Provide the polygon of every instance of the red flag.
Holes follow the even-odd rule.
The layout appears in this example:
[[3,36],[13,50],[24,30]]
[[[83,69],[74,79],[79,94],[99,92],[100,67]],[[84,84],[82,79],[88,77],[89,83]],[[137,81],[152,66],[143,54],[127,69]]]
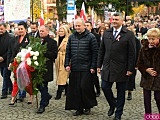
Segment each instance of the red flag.
[[[40,19],[39,23],[40,21],[40,26],[43,25],[44,25],[44,17],[43,10],[41,10],[41,15]],[[44,7],[42,5],[42,1],[41,3],[41,7]]]
[[86,15],[84,3],[83,1],[80,14],[80,18],[84,19],[84,21],[88,20],[86,19]]
[[40,26],[43,25],[44,25],[44,20],[41,16],[40,18]]

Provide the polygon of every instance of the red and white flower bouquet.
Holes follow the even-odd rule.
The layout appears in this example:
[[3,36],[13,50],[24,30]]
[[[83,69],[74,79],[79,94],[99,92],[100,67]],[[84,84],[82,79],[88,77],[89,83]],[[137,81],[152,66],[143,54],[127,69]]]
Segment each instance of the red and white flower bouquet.
[[46,47],[45,45],[41,45],[40,40],[36,38],[31,38],[31,41],[29,45],[25,48],[21,49],[21,50],[16,56],[14,59],[14,61],[11,66],[12,70],[17,81],[18,86],[20,90],[26,90],[30,95],[37,94],[38,92],[37,85],[43,83],[43,76],[46,71],[47,71],[46,67],[46,63],[47,59],[44,56],[45,51],[46,53]]

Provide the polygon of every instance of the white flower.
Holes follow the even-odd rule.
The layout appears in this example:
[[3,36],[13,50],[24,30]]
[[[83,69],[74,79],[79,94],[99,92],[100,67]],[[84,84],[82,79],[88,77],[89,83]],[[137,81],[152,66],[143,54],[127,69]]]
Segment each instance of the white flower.
[[31,64],[31,59],[29,58],[26,59],[28,65],[30,66]]
[[26,54],[28,51],[27,49],[22,49],[21,52],[22,54]]
[[39,64],[36,60],[34,63],[37,67]]
[[22,55],[20,51],[16,56],[19,57],[23,56]]
[[35,52],[34,53],[35,56],[39,56],[39,52],[37,51]]
[[33,60],[37,60],[37,56],[33,56]]
[[21,61],[24,61],[25,59],[25,57],[21,57]]
[[30,47],[28,47],[28,50],[31,51],[33,49]]
[[34,54],[34,52],[32,51],[30,51],[30,55],[33,56]]

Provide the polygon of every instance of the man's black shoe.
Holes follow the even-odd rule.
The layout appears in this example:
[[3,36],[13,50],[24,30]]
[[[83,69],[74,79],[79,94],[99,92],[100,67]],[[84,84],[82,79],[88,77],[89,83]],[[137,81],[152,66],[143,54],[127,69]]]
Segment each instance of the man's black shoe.
[[37,112],[39,114],[43,113],[45,111],[45,107],[40,106]]
[[132,95],[133,94],[129,93],[128,94],[127,100],[132,100]]
[[96,95],[96,97],[99,97],[100,96],[100,92],[97,92]]
[[17,99],[19,102],[23,102],[24,101],[24,97],[20,97]]
[[49,101],[52,97],[53,96],[49,94]]
[[74,116],[78,116],[83,114],[83,110],[78,110],[72,115]]
[[114,119],[112,120],[121,120],[121,117],[114,117]]
[[3,95],[2,94],[1,99],[6,99],[7,97],[7,95]]
[[112,116],[114,114],[115,106],[114,108],[110,108],[108,112],[108,116]]
[[89,115],[91,111],[90,107],[89,109],[85,109],[84,112],[85,115]]

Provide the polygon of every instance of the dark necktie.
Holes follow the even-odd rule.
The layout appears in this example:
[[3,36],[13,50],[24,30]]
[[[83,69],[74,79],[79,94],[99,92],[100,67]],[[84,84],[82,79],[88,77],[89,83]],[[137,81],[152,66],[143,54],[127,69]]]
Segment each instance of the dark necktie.
[[114,31],[114,36],[113,34],[115,40],[116,36],[116,35],[118,31]]
[[35,33],[32,33],[33,38],[35,35]]

